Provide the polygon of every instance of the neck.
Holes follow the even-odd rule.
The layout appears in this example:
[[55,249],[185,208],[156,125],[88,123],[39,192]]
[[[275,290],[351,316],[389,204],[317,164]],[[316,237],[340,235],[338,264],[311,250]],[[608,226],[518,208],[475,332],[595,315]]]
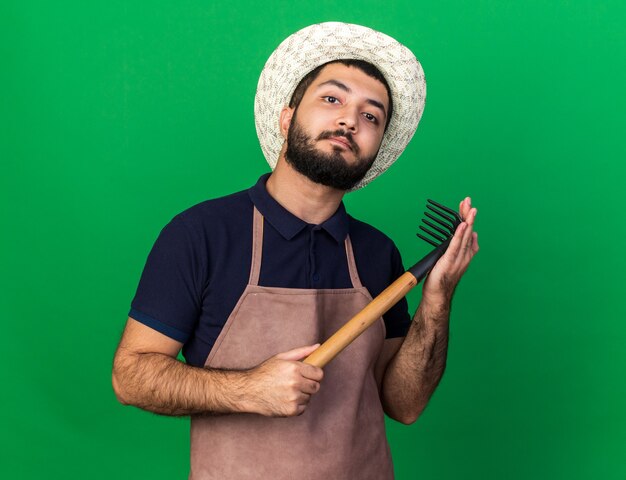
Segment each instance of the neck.
[[266,187],[269,194],[280,204],[290,212],[307,223],[314,224],[322,223],[333,215],[339,206],[345,192],[313,182],[303,175],[293,169],[284,158],[284,154],[282,152],[275,169],[267,181]]

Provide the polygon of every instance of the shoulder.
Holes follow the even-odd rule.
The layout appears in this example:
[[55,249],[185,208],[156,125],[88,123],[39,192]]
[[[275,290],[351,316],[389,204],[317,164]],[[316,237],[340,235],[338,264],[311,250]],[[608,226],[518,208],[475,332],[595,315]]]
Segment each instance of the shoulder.
[[174,216],[163,228],[159,235],[159,243],[172,246],[176,250],[183,248],[213,254],[221,252],[237,238],[248,238],[247,232],[251,229],[253,205],[247,191],[245,190],[225,196],[204,201],[190,207]]
[[250,222],[248,217],[252,215],[253,204],[246,189],[229,195],[204,201],[193,206],[179,213],[172,219],[171,223],[182,225],[190,231],[203,236],[209,235],[213,235],[224,229],[228,230],[241,228],[245,224]]
[[252,204],[247,190],[243,190],[226,196],[207,200],[192,206],[173,217],[183,221],[189,224],[201,224],[208,221],[229,219],[245,211],[251,210]]

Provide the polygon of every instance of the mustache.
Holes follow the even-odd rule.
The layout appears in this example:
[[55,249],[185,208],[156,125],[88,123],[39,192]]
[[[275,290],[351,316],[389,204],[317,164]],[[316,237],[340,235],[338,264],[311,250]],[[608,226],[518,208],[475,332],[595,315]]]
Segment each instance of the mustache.
[[354,141],[351,133],[343,130],[336,130],[334,131],[323,131],[317,138],[317,140],[322,140],[331,138],[336,137],[342,137],[346,139],[350,145],[351,149],[357,154],[359,153],[359,147]]

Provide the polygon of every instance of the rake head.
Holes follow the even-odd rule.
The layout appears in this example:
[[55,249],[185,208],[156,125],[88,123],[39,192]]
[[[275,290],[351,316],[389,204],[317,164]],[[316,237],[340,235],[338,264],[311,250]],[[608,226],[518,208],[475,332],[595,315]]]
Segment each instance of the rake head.
[[427,211],[423,214],[427,217],[421,220],[428,228],[421,225],[418,227],[424,232],[431,236],[429,237],[417,233],[417,236],[437,248],[451,239],[456,229],[462,220],[457,212],[428,198],[426,207]]
[[463,221],[457,212],[432,200],[428,199],[426,207],[425,217],[422,221],[426,226],[421,225],[418,227],[430,237],[417,233],[417,236],[436,248],[409,269],[418,282],[422,280],[432,268],[440,257],[444,254],[458,226]]

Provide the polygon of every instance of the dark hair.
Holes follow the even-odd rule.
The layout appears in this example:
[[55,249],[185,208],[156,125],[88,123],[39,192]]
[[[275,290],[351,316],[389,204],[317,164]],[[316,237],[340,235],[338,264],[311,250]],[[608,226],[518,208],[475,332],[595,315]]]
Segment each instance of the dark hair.
[[293,93],[288,107],[297,109],[307,89],[319,75],[322,69],[328,65],[338,63],[349,67],[353,67],[358,69],[369,76],[379,81],[385,86],[389,101],[385,130],[386,130],[392,115],[393,109],[392,97],[390,88],[385,78],[378,68],[366,61],[355,59],[341,59],[328,62],[317,67],[306,75],[299,83]]

